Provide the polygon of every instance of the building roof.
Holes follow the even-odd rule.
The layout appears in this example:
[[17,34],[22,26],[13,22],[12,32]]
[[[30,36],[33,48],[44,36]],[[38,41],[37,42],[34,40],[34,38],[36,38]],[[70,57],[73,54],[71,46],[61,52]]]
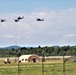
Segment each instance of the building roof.
[[22,60],[22,58],[28,59],[31,55],[23,55],[19,57],[19,60]]
[[19,57],[19,61],[22,62],[40,62],[40,59],[38,55],[34,54],[29,54],[31,55],[23,55]]

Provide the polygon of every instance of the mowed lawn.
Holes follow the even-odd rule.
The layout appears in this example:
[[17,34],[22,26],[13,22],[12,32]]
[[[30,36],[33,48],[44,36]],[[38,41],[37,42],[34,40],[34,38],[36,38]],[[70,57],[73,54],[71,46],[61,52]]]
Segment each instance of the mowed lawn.
[[[62,74],[69,75],[76,75],[76,62],[66,62],[63,68],[63,61],[61,60],[49,60],[42,63],[43,62],[35,63],[20,63],[18,67],[18,62],[15,63],[13,59],[10,64],[4,64],[4,60],[2,60],[4,59],[0,60],[0,75],[19,75],[17,74],[22,75],[64,75]],[[64,67],[65,71],[63,73],[63,69]]]

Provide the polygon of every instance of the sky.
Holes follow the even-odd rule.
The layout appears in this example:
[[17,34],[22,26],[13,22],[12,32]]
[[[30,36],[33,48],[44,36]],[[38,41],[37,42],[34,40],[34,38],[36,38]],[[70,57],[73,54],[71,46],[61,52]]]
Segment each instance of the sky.
[[[59,46],[76,45],[76,0],[0,0],[0,20],[2,19],[6,19],[6,21],[4,22],[0,22],[0,47],[4,47],[14,45],[23,46],[21,47],[26,46],[24,47],[31,46]],[[13,21],[18,17],[20,16],[24,16],[25,17],[18,22]],[[37,18],[43,19],[44,17],[44,21],[37,21]]]

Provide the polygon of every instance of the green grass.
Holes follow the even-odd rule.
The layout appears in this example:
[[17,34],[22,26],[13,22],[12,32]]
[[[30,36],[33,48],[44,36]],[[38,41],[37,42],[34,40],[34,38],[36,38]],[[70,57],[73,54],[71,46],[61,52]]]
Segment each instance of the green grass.
[[0,75],[17,75],[17,71],[18,71],[16,67],[16,69],[12,68],[3,68],[1,69],[0,70]]
[[[57,60],[53,61],[55,60],[50,60],[52,61],[47,61],[43,63],[43,75],[63,75],[63,65],[62,60],[57,61],[59,60],[55,61]],[[19,75],[42,75],[42,63],[41,62],[39,63],[25,63],[21,64],[20,62],[19,66]],[[4,64],[1,60],[0,67],[0,75],[18,75],[18,63]],[[65,65],[65,75],[76,75],[76,62],[66,62]]]

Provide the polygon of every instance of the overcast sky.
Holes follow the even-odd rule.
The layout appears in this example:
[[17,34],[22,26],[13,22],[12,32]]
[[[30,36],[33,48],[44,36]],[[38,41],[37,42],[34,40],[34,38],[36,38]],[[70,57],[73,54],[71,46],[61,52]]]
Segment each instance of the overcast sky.
[[[60,46],[67,45],[76,45],[76,0],[0,0],[0,19],[6,19],[6,22],[0,22],[0,47],[13,45],[26,46],[52,46],[56,45]],[[18,22],[14,22],[14,18],[15,19],[19,16],[24,16],[24,19],[23,19]],[[36,21],[37,18],[42,18],[40,19],[44,18],[44,21]]]

